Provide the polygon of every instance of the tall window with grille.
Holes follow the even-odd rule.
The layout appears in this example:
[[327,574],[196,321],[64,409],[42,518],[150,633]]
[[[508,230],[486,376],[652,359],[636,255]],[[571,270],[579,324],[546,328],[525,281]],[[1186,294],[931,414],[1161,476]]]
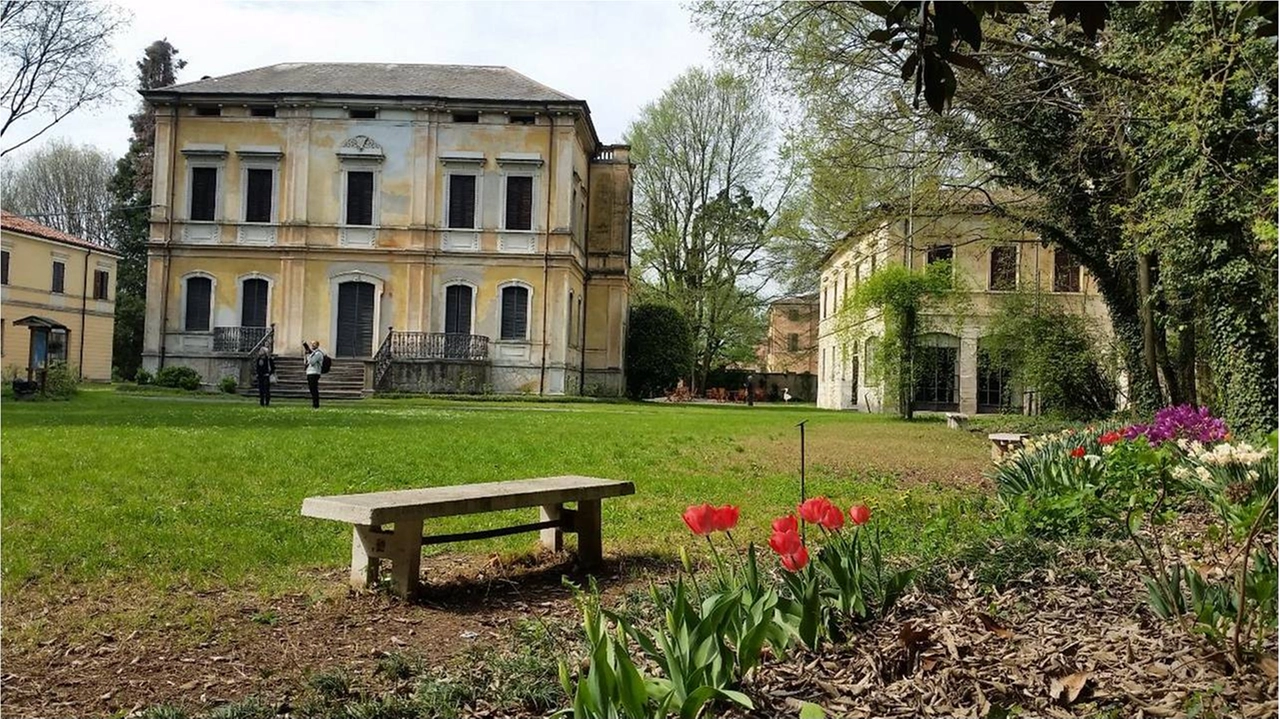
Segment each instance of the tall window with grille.
[[217,202],[218,168],[214,167],[191,167],[191,181],[189,219],[193,221],[214,221]]
[[799,337],[798,333],[789,333],[787,340],[787,350],[794,353],[799,351]]
[[1053,292],[1073,293],[1081,291],[1081,265],[1072,255],[1064,250],[1057,248],[1054,252],[1054,263]]
[[916,409],[935,411],[956,411],[959,405],[958,396],[958,343],[941,344],[933,346],[923,346],[916,349],[915,383],[913,395],[913,403]]
[[1017,289],[1017,248],[1013,246],[997,246],[992,249],[990,254],[989,289],[993,291],[1012,291]]
[[980,346],[978,350],[977,409],[978,413],[1006,413],[1013,409],[1009,370],[997,363],[992,353],[986,348]]
[[504,228],[508,230],[532,230],[533,180],[532,176],[516,175],[506,177],[506,183]]
[[527,339],[529,294],[528,288],[520,286],[513,285],[502,288],[501,298],[501,316],[500,339],[505,340],[521,341]]

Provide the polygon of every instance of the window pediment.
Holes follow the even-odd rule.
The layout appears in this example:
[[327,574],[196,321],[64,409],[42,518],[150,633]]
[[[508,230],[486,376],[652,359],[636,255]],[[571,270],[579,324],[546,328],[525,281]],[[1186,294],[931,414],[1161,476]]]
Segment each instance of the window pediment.
[[385,156],[382,146],[366,135],[357,135],[343,142],[337,151],[339,158],[346,160],[367,160],[379,162],[383,161]]

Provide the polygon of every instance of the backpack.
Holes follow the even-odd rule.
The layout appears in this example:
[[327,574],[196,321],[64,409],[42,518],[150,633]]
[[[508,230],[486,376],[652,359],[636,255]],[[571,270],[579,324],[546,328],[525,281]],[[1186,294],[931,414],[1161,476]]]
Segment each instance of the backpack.
[[326,374],[330,372],[332,364],[332,361],[329,355],[325,354],[322,355],[321,372],[322,374]]

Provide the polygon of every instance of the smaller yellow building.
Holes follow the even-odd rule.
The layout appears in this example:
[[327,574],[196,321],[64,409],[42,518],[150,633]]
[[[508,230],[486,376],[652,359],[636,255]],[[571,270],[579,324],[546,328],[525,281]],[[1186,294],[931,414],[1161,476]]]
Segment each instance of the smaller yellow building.
[[52,362],[66,362],[86,381],[111,381],[114,321],[116,269],[119,255],[112,250],[5,211],[0,214],[0,358],[6,379],[21,377],[29,379]]

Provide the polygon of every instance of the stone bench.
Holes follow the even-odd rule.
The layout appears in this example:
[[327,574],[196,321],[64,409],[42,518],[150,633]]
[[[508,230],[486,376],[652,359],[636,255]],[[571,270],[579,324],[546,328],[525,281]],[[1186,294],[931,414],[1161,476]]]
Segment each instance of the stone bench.
[[991,456],[993,462],[998,461],[1007,452],[1020,448],[1026,438],[1031,435],[1020,433],[995,433],[987,435],[992,444]]
[[962,413],[953,412],[949,412],[945,415],[946,417],[947,427],[951,429],[965,429],[969,418],[968,416]]
[[[398,596],[410,596],[418,590],[421,548],[426,545],[510,535],[523,532],[541,531],[541,542],[553,551],[561,551],[564,532],[577,533],[579,563],[590,568],[599,562],[602,556],[601,505],[602,498],[634,494],[633,483],[580,476],[563,476],[546,478],[306,498],[302,505],[301,515],[353,524],[351,586],[361,589],[376,583],[381,560],[390,560],[392,588]],[[540,507],[540,522],[490,530],[423,536],[423,523],[428,519],[523,508]],[[577,505],[571,509],[564,506],[570,501]]]

